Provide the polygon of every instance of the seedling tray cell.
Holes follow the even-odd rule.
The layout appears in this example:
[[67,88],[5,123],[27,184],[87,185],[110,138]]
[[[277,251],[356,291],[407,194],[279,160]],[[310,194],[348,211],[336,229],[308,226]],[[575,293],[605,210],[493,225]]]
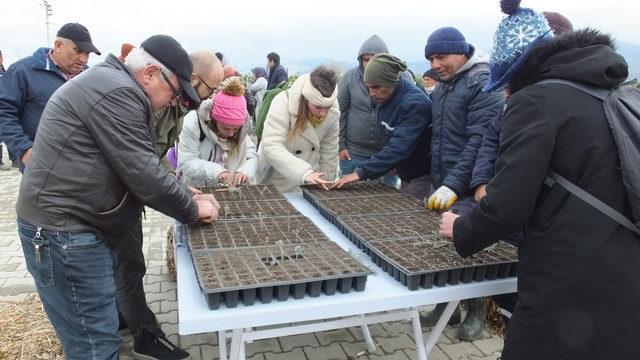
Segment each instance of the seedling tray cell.
[[188,224],[187,229],[189,247],[193,251],[208,249],[237,248],[285,244],[299,244],[305,242],[329,241],[325,234],[307,218],[303,216],[293,216],[289,217],[256,218],[216,221],[208,224],[202,223]]
[[298,299],[305,295],[318,296],[321,291],[329,295],[334,293],[338,290],[343,293],[353,290],[358,291],[364,290],[367,276],[371,271],[334,243],[328,241],[298,245],[288,244],[251,247],[235,249],[192,250],[193,261],[200,287],[211,309],[216,309],[223,303],[228,307],[234,307],[241,301],[248,306],[258,301],[268,304],[274,297],[281,302],[291,297]]
[[203,193],[214,194],[215,198],[220,202],[258,200],[285,200],[284,196],[280,193],[277,190],[273,185],[241,185],[234,188],[220,187],[205,187],[200,189]]

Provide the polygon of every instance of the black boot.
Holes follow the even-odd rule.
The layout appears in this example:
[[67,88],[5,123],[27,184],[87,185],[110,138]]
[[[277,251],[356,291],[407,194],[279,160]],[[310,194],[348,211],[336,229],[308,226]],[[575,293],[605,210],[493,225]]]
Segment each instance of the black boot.
[[458,330],[458,338],[462,341],[472,341],[480,337],[485,323],[486,311],[485,302],[485,298],[478,298],[466,300],[468,309],[468,311],[464,320]]
[[190,358],[190,354],[172,343],[163,335],[148,328],[143,326],[141,332],[139,339],[134,339],[133,357],[138,360],[181,360]]
[[[420,321],[422,326],[427,327],[434,327],[444,311],[446,307],[447,303],[441,303],[436,305],[435,309],[425,315],[420,315]],[[456,307],[448,323],[449,324],[456,324],[460,323],[461,319],[461,314],[459,308],[460,307]]]

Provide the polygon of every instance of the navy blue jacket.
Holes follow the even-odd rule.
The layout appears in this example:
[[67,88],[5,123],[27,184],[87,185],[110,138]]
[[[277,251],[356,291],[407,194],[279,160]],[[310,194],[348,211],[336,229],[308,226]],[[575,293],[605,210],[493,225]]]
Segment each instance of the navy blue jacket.
[[431,172],[433,184],[436,189],[443,185],[451,189],[460,197],[471,195],[470,185],[473,169],[484,133],[491,120],[498,116],[503,109],[504,97],[503,93],[487,93],[482,91],[482,87],[488,80],[488,64],[479,61],[474,55],[450,81],[439,83],[432,94],[433,127]]
[[472,178],[470,185],[471,190],[481,185],[487,184],[495,174],[495,165],[499,150],[500,140],[500,135],[504,118],[503,114],[499,114],[489,125],[482,139],[481,146],[479,150],[477,159],[473,169]]
[[33,55],[22,59],[11,65],[0,79],[0,137],[12,153],[20,160],[25,151],[32,147],[38,125],[45,106],[51,96],[66,80],[57,66],[48,58],[49,48],[38,48]]
[[417,87],[413,81],[401,78],[397,84],[389,101],[376,107],[374,115],[382,131],[385,144],[381,150],[359,165],[356,171],[361,179],[377,178],[395,168],[402,181],[409,181],[415,178],[429,173],[429,164],[431,113],[431,102],[426,94]]
[[281,83],[282,81],[286,81],[288,78],[287,72],[282,65],[278,64],[272,69],[270,69],[267,86],[267,90],[271,90]]

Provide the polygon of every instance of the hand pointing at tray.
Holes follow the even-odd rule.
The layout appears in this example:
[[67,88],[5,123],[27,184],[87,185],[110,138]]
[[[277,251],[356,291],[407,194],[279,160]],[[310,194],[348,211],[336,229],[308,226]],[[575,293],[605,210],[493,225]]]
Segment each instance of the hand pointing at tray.
[[439,232],[440,234],[449,238],[453,238],[453,230],[455,221],[460,215],[455,214],[449,211],[442,214]]
[[215,197],[211,194],[197,194],[192,197],[196,202],[198,206],[198,220],[207,223],[211,222],[217,219],[220,206]]
[[341,188],[346,185],[350,183],[355,182],[360,180],[360,178],[357,172],[353,172],[353,173],[343,176],[330,187],[332,189],[337,188]]

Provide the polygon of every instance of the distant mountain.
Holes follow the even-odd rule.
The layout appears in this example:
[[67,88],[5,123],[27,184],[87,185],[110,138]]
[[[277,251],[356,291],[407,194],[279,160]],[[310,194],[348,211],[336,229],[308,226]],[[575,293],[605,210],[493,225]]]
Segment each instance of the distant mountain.
[[619,42],[617,52],[625,57],[626,61],[629,66],[629,79],[640,79],[640,45],[632,44],[631,43]]
[[[356,61],[342,61],[325,57],[323,58],[313,58],[296,60],[282,64],[290,75],[303,74],[311,71],[319,65],[323,64],[331,66],[335,68],[342,73],[357,65]],[[626,60],[629,66],[629,79],[637,78],[640,79],[640,45],[622,42],[618,42],[618,51]],[[428,62],[424,59],[407,62],[408,67],[416,76],[420,75],[430,67]],[[240,70],[243,72],[248,72],[251,70]]]

